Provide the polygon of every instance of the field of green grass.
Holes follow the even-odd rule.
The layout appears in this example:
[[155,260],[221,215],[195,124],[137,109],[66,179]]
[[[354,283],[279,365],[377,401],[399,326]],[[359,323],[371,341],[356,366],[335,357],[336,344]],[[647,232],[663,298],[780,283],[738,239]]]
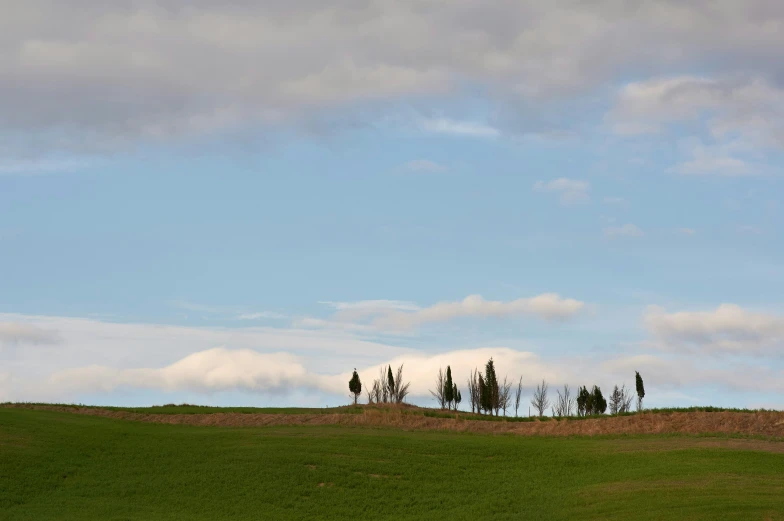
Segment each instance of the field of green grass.
[[0,520],[66,520],[373,519],[446,519],[713,520],[784,520],[784,448],[780,442],[675,436],[572,438],[545,438],[338,426],[298,426],[250,428],[199,427],[132,422],[52,411],[0,408]]

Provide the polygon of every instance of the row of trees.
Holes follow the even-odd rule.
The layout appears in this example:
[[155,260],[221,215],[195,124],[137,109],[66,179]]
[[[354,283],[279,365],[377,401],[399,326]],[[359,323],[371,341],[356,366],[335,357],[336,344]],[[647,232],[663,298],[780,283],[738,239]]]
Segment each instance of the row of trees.
[[[505,417],[512,405],[517,416],[523,392],[522,376],[516,386],[505,377],[501,383],[498,379],[493,359],[489,358],[484,373],[474,369],[467,380],[471,412],[498,416],[501,411]],[[587,386],[579,387],[575,397],[567,384],[556,391],[555,401],[551,403],[547,381],[543,380],[536,388],[530,403],[540,418],[551,406],[551,414],[558,417],[599,415],[607,411],[608,403],[599,387],[595,385],[589,390]],[[367,391],[368,403],[402,403],[409,393],[410,382],[403,384],[403,366],[400,365],[394,377],[390,365],[385,372],[381,367],[379,377]],[[462,400],[461,393],[453,379],[450,365],[444,372],[440,367],[434,387],[430,392],[442,409],[456,410]],[[610,413],[614,415],[631,411],[634,394],[624,384],[619,388],[616,384],[609,398]],[[355,368],[348,385],[356,405],[362,392],[362,384]],[[643,380],[639,372],[635,372],[637,410],[642,411],[645,393]]]
[[[406,397],[409,393],[410,382],[403,384],[403,365],[401,364],[398,368],[394,377],[390,365],[385,372],[382,366],[379,377],[374,380],[372,386],[366,389],[367,398],[369,404],[376,403],[403,403]],[[355,368],[349,384],[349,389],[354,401],[355,406],[358,402],[358,399],[362,392],[362,383]]]

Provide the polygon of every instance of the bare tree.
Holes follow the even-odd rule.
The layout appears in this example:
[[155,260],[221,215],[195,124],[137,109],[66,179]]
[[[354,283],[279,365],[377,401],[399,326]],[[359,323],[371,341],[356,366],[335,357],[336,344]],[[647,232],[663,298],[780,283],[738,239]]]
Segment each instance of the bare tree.
[[531,403],[532,405],[538,412],[539,417],[543,416],[545,410],[549,407],[550,403],[547,395],[548,393],[548,388],[547,384],[543,379],[542,384],[538,385],[534,393]]
[[430,390],[431,395],[435,398],[439,405],[441,409],[444,409],[446,404],[445,392],[445,377],[443,369],[439,368],[435,384],[435,390]]
[[390,401],[399,404],[404,402],[406,397],[409,393],[410,382],[403,384],[403,364],[401,364],[396,371],[396,376],[394,380],[394,386],[391,390],[391,394]]
[[518,414],[518,411],[522,395],[523,386],[522,385],[522,377],[520,377],[517,388],[516,387],[515,398],[515,415],[517,418]]
[[470,374],[468,379],[469,397],[471,405],[471,412],[476,413],[480,412],[480,408],[481,404],[480,399],[480,390],[479,381],[478,370],[474,369]]
[[615,385],[613,392],[611,393],[609,403],[610,413],[614,415],[630,412],[632,407],[632,403],[634,396],[631,390],[626,388],[624,383],[620,389]]
[[372,387],[368,390],[368,403],[377,403],[375,404],[387,403],[391,401],[390,389],[387,381],[387,377],[384,366],[380,368],[379,378],[373,381]]
[[621,402],[621,395],[620,390],[616,384],[610,396],[609,402],[610,414],[613,415],[618,414]]
[[631,412],[632,408],[632,403],[634,396],[631,389],[626,389],[624,384],[621,389],[622,395],[621,406],[619,412],[622,413],[626,413]]
[[372,386],[367,391],[369,404],[376,403],[382,403],[383,397],[382,388],[380,384],[379,380],[374,380]]
[[555,404],[553,407],[553,415],[559,417],[566,417],[571,416],[575,406],[575,400],[572,396],[569,386],[565,384],[563,390],[557,390],[557,399]]
[[508,382],[506,376],[503,382],[499,389],[499,407],[503,410],[504,416],[506,416],[506,412],[511,403],[512,396],[511,392],[512,390],[512,386],[511,382]]

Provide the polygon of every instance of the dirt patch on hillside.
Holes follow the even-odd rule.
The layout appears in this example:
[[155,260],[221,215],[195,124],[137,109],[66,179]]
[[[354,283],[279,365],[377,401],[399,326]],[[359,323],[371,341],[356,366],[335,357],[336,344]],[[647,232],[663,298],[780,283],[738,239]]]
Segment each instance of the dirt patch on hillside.
[[694,412],[648,413],[626,416],[578,420],[572,419],[525,422],[483,421],[465,419],[459,415],[455,418],[436,418],[394,410],[365,409],[362,414],[273,414],[251,413],[177,414],[148,414],[93,408],[46,406],[14,404],[7,407],[40,409],[134,421],[168,424],[228,427],[280,426],[285,425],[344,425],[390,427],[412,430],[437,430],[484,433],[553,436],[590,436],[616,434],[723,434],[784,438],[784,412]]

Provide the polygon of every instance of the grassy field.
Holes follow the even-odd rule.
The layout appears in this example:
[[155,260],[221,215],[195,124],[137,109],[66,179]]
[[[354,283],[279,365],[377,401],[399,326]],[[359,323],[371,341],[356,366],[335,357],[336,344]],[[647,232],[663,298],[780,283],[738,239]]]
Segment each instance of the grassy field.
[[364,519],[547,519],[603,519],[784,520],[784,453],[781,442],[665,436],[578,438],[521,437],[331,426],[240,428],[201,427],[139,423],[58,412],[0,408],[0,520],[67,520]]

